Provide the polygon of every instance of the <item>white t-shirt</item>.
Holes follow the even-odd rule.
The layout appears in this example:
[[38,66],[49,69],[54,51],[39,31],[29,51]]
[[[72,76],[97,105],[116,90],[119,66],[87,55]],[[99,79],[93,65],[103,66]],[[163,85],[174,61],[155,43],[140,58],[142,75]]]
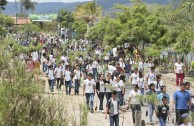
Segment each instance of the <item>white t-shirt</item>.
[[97,68],[98,62],[97,61],[93,61],[92,66],[92,68]]
[[98,65],[97,68],[98,74],[103,74],[103,70],[102,66]]
[[107,53],[104,58],[105,60],[109,60],[109,58],[110,54],[108,53]]
[[112,76],[113,71],[117,70],[115,69],[117,68],[112,65],[108,65],[108,69],[109,73],[111,73]]
[[93,66],[89,64],[86,66],[86,70],[88,70],[88,74],[89,73],[93,74]]
[[154,83],[154,82],[156,79],[156,73],[154,72],[155,73],[148,72],[146,76],[148,79],[148,85],[152,83]]
[[75,76],[74,74],[74,79],[80,79],[82,74],[83,73],[79,70],[76,70],[75,68],[74,72]]
[[[158,81],[154,81],[155,89],[155,91],[161,91],[161,86],[163,86],[163,81],[162,80],[158,83],[156,82]],[[157,87],[157,83],[158,85],[158,89]]]
[[56,78],[61,78],[61,74],[62,70],[61,67],[56,67],[54,71],[54,72],[56,76]]
[[36,52],[33,52],[32,55],[32,59],[33,61],[37,61],[39,58],[37,50]]
[[117,100],[113,100],[112,98],[112,103],[114,108],[114,112],[113,115],[117,115],[119,113],[118,110],[118,104]]
[[68,62],[68,58],[64,56],[61,56],[61,61],[65,61],[63,62],[67,65]]
[[49,78],[49,80],[53,80],[54,78],[54,70],[52,70],[48,69],[47,73]]
[[144,63],[143,62],[139,62],[139,69],[143,69],[144,67]]
[[118,82],[114,81],[114,89],[115,87],[117,91],[121,91],[121,87],[125,86],[124,85],[123,81],[121,80]]
[[144,88],[145,84],[143,76],[142,78],[137,77],[139,78],[137,78],[138,87],[140,88]]
[[117,48],[115,46],[113,49],[113,57],[117,57]]
[[176,70],[175,68],[176,71],[174,72],[179,73],[183,73],[182,67],[183,69],[183,64],[182,63],[178,64],[180,63],[175,63]]
[[139,84],[137,83],[138,73],[137,74],[133,73],[131,74],[132,84]]
[[125,63],[123,62],[119,62],[120,66],[120,67],[124,69],[125,67]]
[[93,79],[89,80],[87,79],[83,81],[83,82],[85,86],[85,93],[94,93],[94,87],[96,84],[96,83]]
[[142,95],[140,90],[139,89],[136,93],[135,90],[132,90],[129,94],[129,96],[131,99],[130,103],[133,104],[140,104],[140,100],[139,100],[138,96],[141,96]]
[[64,71],[65,81],[70,81],[71,79],[71,71],[67,70],[69,71],[66,70]]
[[99,82],[100,86],[99,84],[100,87],[99,92],[105,92],[105,83],[102,81]]
[[111,83],[105,83],[106,88],[106,92],[112,92],[111,88],[113,87],[113,82],[111,78],[109,81]]

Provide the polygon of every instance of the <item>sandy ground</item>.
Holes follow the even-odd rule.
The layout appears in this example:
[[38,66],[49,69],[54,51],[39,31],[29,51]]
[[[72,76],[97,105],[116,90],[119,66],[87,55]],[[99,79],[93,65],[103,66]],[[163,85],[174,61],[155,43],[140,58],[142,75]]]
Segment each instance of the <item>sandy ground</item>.
[[[76,95],[66,96],[65,93],[64,87],[62,87],[62,91],[57,91],[56,88],[54,94],[50,94],[49,91],[49,86],[47,81],[46,80],[45,89],[45,95],[46,95],[51,98],[53,98],[57,101],[61,101],[66,104],[67,104],[67,110],[73,115],[70,117],[70,121],[75,120],[76,120],[76,125],[79,126],[80,112],[79,105],[85,103],[85,98],[82,94],[78,95]],[[95,113],[88,113],[88,126],[109,126],[109,118],[107,119],[105,119],[105,114],[103,114],[97,111],[93,112]],[[175,86],[175,75],[172,73],[168,73],[170,74],[164,74],[163,77],[164,84],[167,85],[167,91],[170,95],[172,101],[173,92],[174,93],[180,87]],[[119,116],[119,126],[133,126],[131,109],[129,110],[124,113],[121,113]],[[142,107],[142,119],[144,119],[146,123],[150,122],[149,121],[148,115],[146,118],[146,110],[149,108],[145,107]],[[97,96],[95,96],[94,106],[99,106],[99,101],[97,98]],[[127,89],[125,96],[125,100],[129,99],[128,98],[129,93],[131,89]],[[173,125],[170,120],[167,122],[167,126],[173,126]],[[158,121],[157,120],[154,114],[153,120],[155,120],[154,122]],[[82,86],[80,89],[80,93],[82,93]],[[74,94],[74,89],[72,89],[72,94]],[[105,102],[106,102],[104,98],[104,109],[105,107]],[[155,126],[159,126],[158,122]],[[44,79],[46,79],[46,77],[41,77]],[[147,125],[145,126],[149,126],[149,124],[145,124]]]

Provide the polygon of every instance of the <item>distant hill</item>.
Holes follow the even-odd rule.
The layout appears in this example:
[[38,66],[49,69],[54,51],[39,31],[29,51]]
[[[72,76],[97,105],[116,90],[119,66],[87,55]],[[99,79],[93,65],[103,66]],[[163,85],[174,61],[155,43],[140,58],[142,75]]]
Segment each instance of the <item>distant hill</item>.
[[[36,9],[35,9],[34,13],[42,14],[46,14],[57,13],[59,9],[64,9],[72,11],[73,10],[79,5],[84,3],[86,2],[77,2],[71,3],[53,2],[48,2],[46,3],[39,3],[36,5]],[[130,1],[128,0],[95,0],[99,6],[102,6],[103,11],[106,13],[111,13],[109,12],[114,11],[113,8],[114,4],[121,4],[130,5]],[[15,15],[15,3],[13,2],[8,2],[8,3],[5,8],[5,11],[2,12],[9,15]],[[154,4],[152,3],[164,4],[168,4],[169,2],[169,0],[144,0],[144,2]],[[18,1],[17,6],[17,12],[20,13],[20,9],[21,5]],[[31,13],[31,11],[28,11],[28,13]],[[108,12],[105,11],[107,10]]]

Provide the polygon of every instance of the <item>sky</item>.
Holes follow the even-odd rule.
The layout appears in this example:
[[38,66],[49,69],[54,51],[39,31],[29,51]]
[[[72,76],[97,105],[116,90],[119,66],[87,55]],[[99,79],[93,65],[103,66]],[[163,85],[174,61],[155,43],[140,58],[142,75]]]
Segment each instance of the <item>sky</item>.
[[[40,2],[38,3],[43,2],[62,2],[66,3],[79,2],[90,1],[92,0],[30,0],[34,2]],[[16,1],[14,0],[10,0],[7,1],[14,2]],[[19,2],[21,0],[15,0],[17,1]]]

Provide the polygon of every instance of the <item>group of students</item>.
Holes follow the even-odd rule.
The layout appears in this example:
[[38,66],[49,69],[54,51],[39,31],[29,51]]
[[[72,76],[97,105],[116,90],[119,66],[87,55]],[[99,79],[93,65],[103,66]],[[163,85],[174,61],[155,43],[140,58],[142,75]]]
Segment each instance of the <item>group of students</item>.
[[[74,61],[69,61],[68,55],[68,51],[64,52],[60,59],[60,63],[57,63],[55,56],[56,56],[56,52],[62,51],[57,49],[50,48],[51,52],[49,49],[43,48],[42,53],[33,52],[27,63],[29,67],[28,69],[32,71],[33,62],[39,60],[41,61],[43,70],[47,75],[50,89],[51,92],[54,92],[54,88],[55,82],[57,90],[61,90],[63,84],[65,88],[66,95],[72,95],[72,86],[74,83],[74,94],[79,96],[81,84],[83,84],[83,93],[86,98],[86,102],[92,113],[94,112],[94,97],[96,93],[98,97],[100,102],[99,111],[103,113],[104,111],[104,105],[106,105],[106,115],[109,114],[110,120],[110,125],[113,126],[114,122],[116,126],[120,125],[119,124],[119,110],[125,105],[132,110],[133,123],[136,124],[135,114],[133,114],[137,111],[141,111],[141,107],[144,106],[144,102],[141,101],[142,97],[149,99],[152,97],[158,99],[157,105],[153,100],[147,100],[148,104],[148,113],[150,122],[153,122],[153,116],[155,112],[159,120],[161,126],[165,126],[168,114],[170,116],[169,110],[170,98],[166,91],[166,87],[162,80],[162,75],[155,72],[155,66],[153,62],[149,59],[146,63],[141,59],[138,65],[138,69],[133,67],[138,63],[132,58],[126,58],[126,52],[127,48],[118,48],[114,47],[105,57],[102,57],[103,50],[100,47],[99,49],[97,44],[92,44],[91,48],[95,50],[94,54],[90,53],[87,59],[81,56],[77,57]],[[181,116],[189,111],[190,102],[192,96],[187,85],[187,89],[188,90],[184,89],[185,83],[183,83],[183,64],[178,60],[174,67],[177,79],[176,80],[177,87],[181,83],[181,89],[177,91],[174,95],[172,104],[173,103],[176,113],[176,121],[179,125],[183,123]],[[124,96],[126,95],[125,90],[125,84],[129,83],[132,88],[132,92],[130,90],[128,104],[125,103]],[[148,72],[144,75],[146,66],[148,68]],[[93,60],[90,59],[93,57],[98,57]],[[106,103],[104,103],[104,99],[106,96]],[[189,95],[185,92],[185,91],[189,92]],[[68,48],[75,50],[74,48]],[[70,46],[74,47],[75,45]],[[45,56],[48,55],[48,58]]]

